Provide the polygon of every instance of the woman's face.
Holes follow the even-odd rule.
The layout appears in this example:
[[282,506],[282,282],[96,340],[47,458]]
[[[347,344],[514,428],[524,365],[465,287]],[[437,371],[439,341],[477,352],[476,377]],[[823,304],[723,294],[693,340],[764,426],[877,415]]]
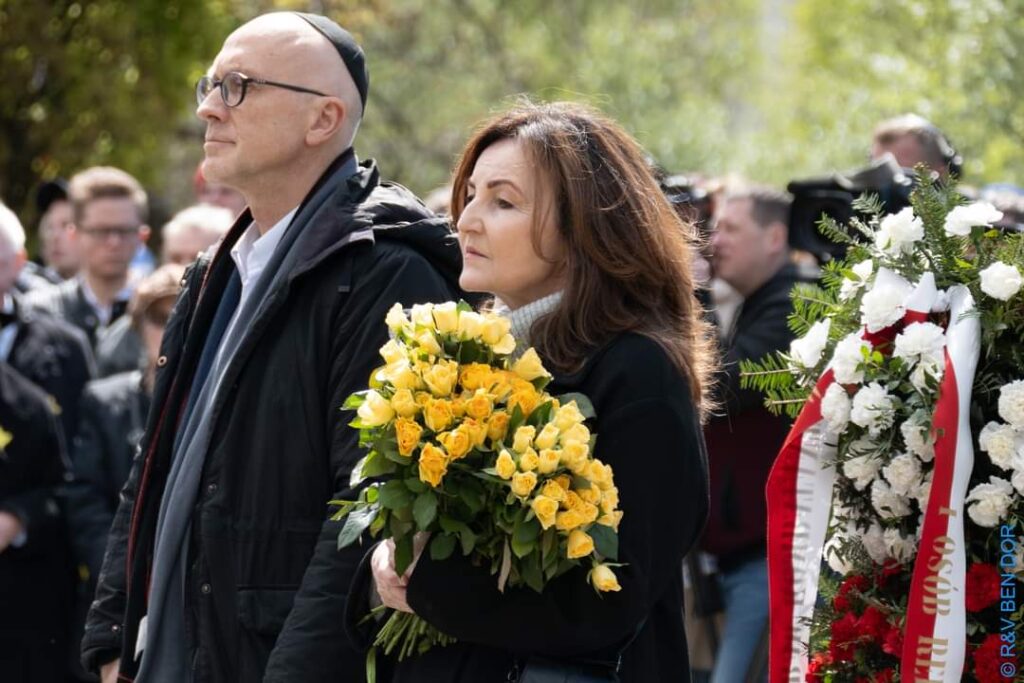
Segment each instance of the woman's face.
[[554,211],[539,211],[536,215],[543,216],[540,237],[541,255],[535,252],[531,235],[536,207],[546,208],[543,181],[539,169],[516,140],[506,139],[491,144],[479,157],[468,182],[465,205],[456,227],[464,261],[459,285],[467,291],[492,293],[511,308],[517,308],[555,292],[562,287],[557,265],[563,255],[564,245],[555,223]]

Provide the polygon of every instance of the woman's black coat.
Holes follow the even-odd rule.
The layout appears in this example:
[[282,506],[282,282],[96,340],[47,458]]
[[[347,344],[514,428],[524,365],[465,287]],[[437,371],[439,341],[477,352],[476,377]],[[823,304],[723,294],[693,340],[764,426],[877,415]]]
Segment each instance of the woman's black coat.
[[[598,595],[586,580],[586,566],[557,578],[539,594],[526,587],[498,592],[496,577],[456,553],[446,561],[434,561],[424,552],[411,576],[407,595],[410,606],[426,620],[461,642],[397,664],[393,677],[395,683],[480,683],[504,680],[515,659],[535,655],[552,658],[613,660],[623,644],[637,634],[623,654],[621,681],[643,683],[688,681],[690,676],[683,620],[682,560],[703,527],[708,509],[707,465],[698,417],[688,385],[657,343],[633,333],[619,336],[592,357],[578,374],[558,377],[548,388],[553,393],[582,392],[590,398],[595,406],[596,458],[612,465],[624,515],[619,533],[619,561],[627,564],[615,569],[622,591]],[[357,578],[356,590],[365,598],[368,574],[364,569]],[[358,616],[354,594],[349,609],[350,618]],[[349,629],[356,638],[366,635]]]

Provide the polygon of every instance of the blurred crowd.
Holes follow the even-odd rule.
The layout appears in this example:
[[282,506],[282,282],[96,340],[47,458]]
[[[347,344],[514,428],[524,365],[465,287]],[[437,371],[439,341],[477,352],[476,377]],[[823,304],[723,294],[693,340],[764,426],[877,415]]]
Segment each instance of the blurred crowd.
[[[148,196],[136,178],[114,167],[94,167],[37,188],[37,253],[28,258],[26,232],[18,218],[0,203],[0,473],[0,679],[20,664],[9,652],[36,652],[53,667],[47,680],[95,680],[78,665],[78,641],[106,548],[107,534],[144,425],[155,368],[161,365],[160,340],[189,263],[219,241],[245,206],[240,193],[195,176],[195,204],[179,211],[156,234],[148,224]],[[789,348],[790,291],[797,282],[815,282],[821,262],[843,256],[841,247],[825,240],[814,227],[823,213],[842,221],[855,214],[854,199],[867,192],[877,194],[891,211],[907,203],[914,174],[928,173],[937,181],[959,173],[963,161],[943,133],[922,117],[906,115],[882,122],[873,133],[870,163],[854,172],[793,181],[785,188],[762,187],[733,177],[713,178],[697,174],[673,175],[656,169],[664,192],[703,242],[702,256],[694,266],[705,287],[700,294],[717,329],[723,361],[717,414],[705,426],[711,477],[711,514],[701,551],[686,559],[691,660],[696,680],[723,683],[763,680],[767,659],[768,590],[765,545],[764,483],[789,425],[786,418],[769,414],[758,394],[740,389],[738,362]],[[1001,184],[963,190],[988,200],[1003,212],[1004,229],[1019,229],[1024,220],[1024,189]],[[426,198],[436,213],[446,213],[451,191],[443,187]]]

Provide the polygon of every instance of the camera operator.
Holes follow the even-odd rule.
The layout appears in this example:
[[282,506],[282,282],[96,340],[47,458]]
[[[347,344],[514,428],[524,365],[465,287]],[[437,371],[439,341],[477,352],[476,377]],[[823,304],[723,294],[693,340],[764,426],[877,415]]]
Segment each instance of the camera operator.
[[871,152],[871,160],[877,160],[890,153],[903,169],[913,169],[919,164],[923,164],[931,169],[938,178],[946,179],[951,173],[959,176],[962,160],[941,130],[925,118],[913,113],[906,114],[885,120],[877,125],[874,131]]

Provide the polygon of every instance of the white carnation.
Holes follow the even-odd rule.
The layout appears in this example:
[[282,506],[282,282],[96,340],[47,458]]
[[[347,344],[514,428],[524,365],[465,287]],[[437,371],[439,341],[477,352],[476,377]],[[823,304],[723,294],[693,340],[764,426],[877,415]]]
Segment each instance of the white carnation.
[[1011,483],[999,477],[991,476],[988,483],[979,484],[972,489],[964,502],[973,503],[968,508],[968,514],[974,522],[980,526],[990,528],[997,526],[1006,516],[1009,508],[1013,501],[1014,488]]
[[869,353],[872,349],[871,344],[862,338],[859,332],[848,335],[838,342],[835,349],[831,365],[836,381],[842,384],[856,384],[862,382],[864,377],[863,367],[859,367],[864,361],[862,349],[866,348]]
[[814,324],[805,336],[791,342],[789,353],[791,360],[800,366],[808,369],[816,367],[821,357],[827,343],[831,320],[825,319]]
[[972,227],[979,226],[988,227],[1002,218],[1003,214],[988,202],[980,201],[964,206],[956,207],[950,211],[946,218],[944,228],[947,235],[954,236],[964,236],[969,235]]
[[930,322],[917,322],[909,324],[895,339],[893,355],[910,363],[916,363],[920,361],[928,361],[939,363],[944,361],[943,353],[946,341],[945,333],[941,327]]
[[911,373],[910,378],[911,383],[920,393],[928,393],[932,391],[928,385],[930,379],[937,385],[941,381],[944,371],[945,366],[944,362],[936,362],[929,359],[918,363]]
[[858,390],[853,399],[850,420],[859,426],[867,429],[872,436],[877,436],[893,424],[894,418],[895,400],[879,383],[873,382]]
[[979,435],[979,447],[987,453],[991,461],[1000,469],[1007,470],[1012,467],[1017,448],[1016,449],[1017,434],[1013,426],[992,421],[986,424]]
[[[1010,481],[1019,495],[1024,496],[1024,467],[1016,467]],[[1023,465],[1024,463],[1018,460],[1018,464]]]
[[921,462],[914,456],[907,453],[902,453],[895,456],[883,469],[883,473],[893,492],[903,496],[913,496],[921,482]]
[[917,548],[917,543],[914,537],[909,537],[902,535],[898,529],[890,528],[883,531],[883,539],[885,543],[888,555],[900,563],[906,563],[916,554]]
[[946,312],[950,310],[951,300],[948,290],[940,289],[936,291],[936,295],[931,307],[931,312],[936,313]]
[[840,300],[846,301],[853,297],[866,283],[872,273],[874,264],[869,258],[852,266],[851,270],[857,278],[856,280],[848,278],[844,278],[841,284],[839,296]]
[[841,575],[846,575],[853,571],[854,567],[852,563],[847,559],[841,559],[839,556],[839,551],[843,546],[848,545],[851,540],[856,537],[856,529],[849,523],[844,527],[840,527],[836,529],[828,540],[824,548],[824,553],[830,568]]
[[926,510],[931,489],[933,478],[932,472],[929,472],[927,476],[920,484],[914,492],[912,492],[912,497],[915,498],[922,513]]
[[998,402],[998,410],[1000,417],[1018,429],[1024,430],[1024,380],[1017,380],[1001,387]]
[[862,491],[875,480],[882,465],[881,459],[871,454],[864,454],[855,456],[848,459],[842,465],[843,474],[853,482],[854,486],[858,491]]
[[882,479],[875,479],[871,486],[871,502],[878,515],[884,519],[894,519],[909,515],[912,511],[906,497],[897,493]]
[[924,225],[920,218],[915,216],[911,207],[907,207],[897,213],[885,216],[882,220],[879,228],[875,236],[875,243],[878,248],[891,255],[896,255],[900,253],[911,253],[915,242],[921,239],[924,235]]
[[930,462],[934,457],[934,441],[933,436],[927,426],[923,421],[923,413],[919,411],[900,425],[900,431],[903,438],[904,444],[908,451],[914,454],[924,462]]
[[865,294],[861,301],[860,311],[869,332],[875,333],[894,324],[902,319],[906,311],[905,303],[911,291],[909,285],[903,285],[892,283],[880,284],[876,281],[875,286]]
[[884,531],[876,521],[861,536],[862,544],[870,557],[877,564],[884,564],[889,558],[887,545],[884,536]]
[[828,429],[832,434],[838,434],[842,432],[849,422],[852,403],[846,391],[840,384],[833,382],[826,391],[821,402],[821,417],[826,421]]
[[1006,302],[1019,291],[1024,283],[1020,272],[1015,266],[1004,263],[1000,261],[996,261],[984,269],[979,273],[981,290],[986,294],[992,297]]

